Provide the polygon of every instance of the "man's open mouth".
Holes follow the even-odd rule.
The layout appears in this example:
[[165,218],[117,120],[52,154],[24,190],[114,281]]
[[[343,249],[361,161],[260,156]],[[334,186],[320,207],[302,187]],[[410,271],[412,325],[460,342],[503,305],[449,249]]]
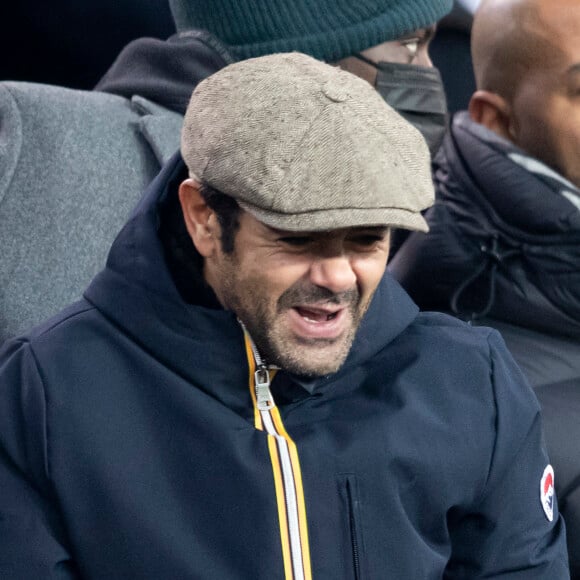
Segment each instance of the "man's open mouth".
[[315,323],[319,323],[332,320],[337,316],[341,309],[336,309],[332,311],[321,309],[306,307],[295,307],[295,310],[305,319],[310,322]]
[[306,339],[314,339],[333,340],[342,335],[347,329],[352,320],[349,314],[349,309],[345,306],[338,306],[334,304],[319,306],[303,305],[295,306],[290,309],[290,322],[293,333],[299,337]]

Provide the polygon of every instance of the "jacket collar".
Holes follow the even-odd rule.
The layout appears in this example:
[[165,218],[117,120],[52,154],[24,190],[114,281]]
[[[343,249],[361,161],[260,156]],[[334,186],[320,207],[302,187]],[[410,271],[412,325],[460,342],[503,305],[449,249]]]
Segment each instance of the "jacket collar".
[[580,212],[561,191],[571,185],[516,147],[470,119],[466,112],[455,116],[450,131],[434,161],[434,173],[437,192],[436,205],[428,212],[432,243],[410,250],[420,252],[423,260],[436,259],[438,265],[430,282],[434,290],[455,313],[469,313],[475,310],[477,315],[559,335],[578,336],[580,330]]
[[141,115],[137,124],[137,128],[152,150],[160,166],[166,164],[179,148],[180,144],[180,137],[183,118],[180,114],[171,111],[141,96],[134,95],[131,99],[131,103],[134,109]]
[[458,196],[462,197],[467,192],[474,195],[481,193],[477,200],[483,206],[489,203],[491,212],[501,220],[501,225],[516,235],[554,235],[580,230],[580,211],[577,205],[569,200],[572,195],[580,201],[580,192],[571,184],[539,161],[532,158],[516,146],[480,124],[473,122],[466,111],[454,115],[449,134],[435,160],[435,179],[444,185],[442,191],[454,198],[453,183],[449,183],[451,189],[446,189],[446,166],[450,166],[458,186]]

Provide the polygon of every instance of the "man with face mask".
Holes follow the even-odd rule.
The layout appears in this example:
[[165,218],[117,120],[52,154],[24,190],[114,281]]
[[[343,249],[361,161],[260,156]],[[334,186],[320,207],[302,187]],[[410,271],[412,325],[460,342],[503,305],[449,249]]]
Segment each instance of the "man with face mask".
[[[77,91],[37,84],[8,82],[0,83],[0,246],[3,252],[0,261],[0,341],[49,315],[75,298],[103,264],[109,245],[144,188],[178,147],[182,116],[193,88],[199,81],[229,63],[251,57],[293,49],[327,62],[337,62],[375,84],[384,97],[422,130],[434,150],[439,139],[444,106],[442,85],[427,56],[434,23],[451,9],[452,0],[368,0],[361,2],[326,0],[170,0],[178,34],[167,40],[140,39],[128,44],[94,91]],[[360,55],[381,67],[387,62],[399,63],[390,81],[370,65],[349,56]],[[81,218],[86,212],[95,217],[89,225]],[[388,81],[396,84],[385,92]]]
[[[387,103],[420,131],[427,143],[432,157],[436,154],[447,131],[448,116],[446,95],[439,70],[434,67],[429,55],[428,49],[436,30],[434,25],[412,32],[396,40],[376,46],[341,60],[339,66],[363,78],[373,85]],[[392,231],[390,254],[393,258],[408,235],[408,231],[401,229]]]
[[435,25],[411,32],[396,40],[364,51],[342,60],[338,64],[343,68],[365,79],[372,84],[388,104],[419,130],[427,142],[432,157],[436,154],[444,137],[447,126],[447,111],[446,98],[439,71],[434,67],[428,53],[429,44],[435,33]]
[[[446,133],[448,119],[446,98],[440,72],[433,66],[427,50],[430,42],[435,33],[435,27],[431,26],[414,32],[395,41],[385,43],[378,47],[374,47],[342,60],[338,64],[343,68],[365,79],[372,84],[388,104],[419,130],[427,142],[432,158],[436,154]],[[408,231],[401,229],[392,231],[390,254],[392,258],[408,236]]]

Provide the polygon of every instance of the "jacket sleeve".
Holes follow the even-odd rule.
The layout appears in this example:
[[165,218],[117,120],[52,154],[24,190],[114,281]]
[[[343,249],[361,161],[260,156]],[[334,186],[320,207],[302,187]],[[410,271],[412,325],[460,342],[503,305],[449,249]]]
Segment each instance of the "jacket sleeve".
[[579,419],[580,407],[580,377],[545,385],[534,390],[541,404],[545,428],[547,448],[557,474],[556,485],[560,508],[566,522],[567,538],[571,577],[575,580],[580,580],[580,423]]
[[559,513],[556,499],[549,477],[545,478],[549,461],[545,447],[539,405],[534,394],[496,331],[492,331],[489,336],[491,368],[490,376],[495,405],[495,438],[492,458],[485,487],[475,506],[450,516],[452,554],[445,578],[468,580],[495,578],[506,580],[558,580],[570,578],[568,567],[564,522]]
[[5,344],[0,351],[0,577],[12,580],[28,580],[35,578],[46,580],[70,580],[80,578],[67,548],[66,532],[58,510],[58,503],[50,483],[49,442],[47,438],[45,395],[42,382],[29,343],[14,341]]

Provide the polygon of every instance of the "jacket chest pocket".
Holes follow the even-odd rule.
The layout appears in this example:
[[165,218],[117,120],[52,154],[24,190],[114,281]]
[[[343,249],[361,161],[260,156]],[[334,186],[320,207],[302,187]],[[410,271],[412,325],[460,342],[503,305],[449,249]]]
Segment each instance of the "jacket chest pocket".
[[[356,477],[354,474],[341,474],[339,477],[339,489],[343,518],[343,522],[344,536],[347,540],[347,548],[344,560],[346,568],[345,578],[351,578],[355,580],[364,580],[368,577],[365,573],[365,554],[361,520],[359,495]],[[348,573],[350,569],[353,573]]]

